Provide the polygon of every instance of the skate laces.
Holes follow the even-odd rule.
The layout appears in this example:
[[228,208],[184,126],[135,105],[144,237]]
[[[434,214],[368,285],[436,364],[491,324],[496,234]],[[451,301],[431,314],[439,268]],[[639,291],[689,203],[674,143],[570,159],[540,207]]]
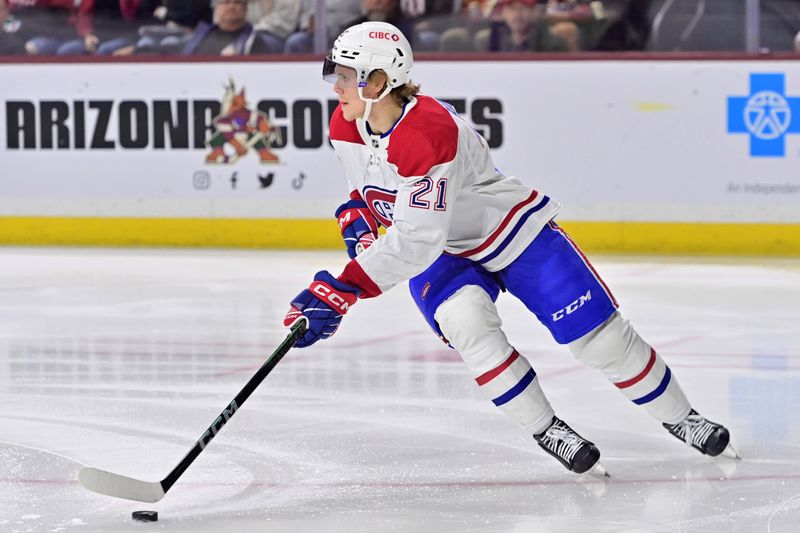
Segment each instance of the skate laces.
[[670,428],[674,435],[685,441],[688,446],[695,446],[702,449],[705,443],[708,438],[716,428],[716,425],[708,421],[702,416],[693,411],[682,421]]
[[557,419],[544,433],[539,440],[545,446],[567,462],[571,463],[575,455],[585,442],[583,439],[561,421]]

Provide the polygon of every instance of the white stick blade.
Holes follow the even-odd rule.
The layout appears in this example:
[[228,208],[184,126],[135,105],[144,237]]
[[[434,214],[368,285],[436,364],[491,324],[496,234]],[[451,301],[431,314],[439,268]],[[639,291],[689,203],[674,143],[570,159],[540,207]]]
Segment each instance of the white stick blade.
[[143,481],[90,467],[79,470],[79,481],[83,487],[94,492],[118,498],[150,503],[154,503],[162,499],[165,493],[160,483]]

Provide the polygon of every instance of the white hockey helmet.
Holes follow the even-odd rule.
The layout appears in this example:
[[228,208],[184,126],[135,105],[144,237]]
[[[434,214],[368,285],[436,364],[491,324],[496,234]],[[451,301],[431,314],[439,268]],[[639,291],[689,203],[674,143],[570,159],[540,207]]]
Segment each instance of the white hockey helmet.
[[[404,85],[409,80],[409,73],[413,65],[413,56],[410,43],[398,28],[389,23],[369,21],[353,26],[343,31],[335,41],[331,53],[325,60],[323,67],[323,79],[332,83],[336,82],[334,71],[336,64],[354,69],[356,72],[359,97],[368,104],[364,117],[368,116],[371,103],[379,101],[394,88]],[[377,99],[372,100],[364,98],[362,90],[365,86],[369,75],[375,70],[382,70],[387,74],[388,82],[386,89]]]

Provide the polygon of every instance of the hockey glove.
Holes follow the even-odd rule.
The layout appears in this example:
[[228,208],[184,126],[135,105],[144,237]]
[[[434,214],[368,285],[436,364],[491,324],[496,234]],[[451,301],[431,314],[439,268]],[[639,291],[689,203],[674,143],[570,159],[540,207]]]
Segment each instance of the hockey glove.
[[338,328],[342,318],[349,308],[357,301],[359,289],[338,280],[326,271],[320,271],[315,275],[314,280],[309,287],[292,300],[290,309],[284,319],[284,325],[290,327],[298,320],[307,320],[307,329],[305,335],[295,342],[294,347],[305,347],[310,346],[319,340],[328,338],[334,334]]
[[340,205],[335,214],[338,220],[339,225],[349,257],[352,259],[372,244],[378,237],[378,223],[370,212],[365,202],[358,197]]

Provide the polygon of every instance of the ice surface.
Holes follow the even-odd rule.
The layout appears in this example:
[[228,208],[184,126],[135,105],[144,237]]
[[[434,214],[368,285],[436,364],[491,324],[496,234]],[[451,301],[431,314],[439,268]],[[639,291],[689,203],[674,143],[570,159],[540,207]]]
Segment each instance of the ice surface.
[[[0,520],[0,531],[7,532],[422,532],[796,532],[800,518],[800,262],[788,260],[722,261],[595,258],[595,264],[642,335],[659,349],[700,413],[728,425],[743,461],[711,460],[680,444],[597,373],[580,365],[513,298],[501,296],[500,307],[511,342],[534,363],[543,387],[560,416],[600,447],[611,481],[581,480],[565,470],[483,398],[460,359],[431,333],[403,287],[354,306],[334,339],[305,350],[292,350],[160,503],[151,505],[118,500],[87,492],[77,482],[77,472],[84,464],[155,482],[169,472],[285,335],[280,323],[288,302],[319,269],[341,270],[344,253],[0,248]],[[160,521],[148,525],[130,521],[134,510],[157,510]]]

